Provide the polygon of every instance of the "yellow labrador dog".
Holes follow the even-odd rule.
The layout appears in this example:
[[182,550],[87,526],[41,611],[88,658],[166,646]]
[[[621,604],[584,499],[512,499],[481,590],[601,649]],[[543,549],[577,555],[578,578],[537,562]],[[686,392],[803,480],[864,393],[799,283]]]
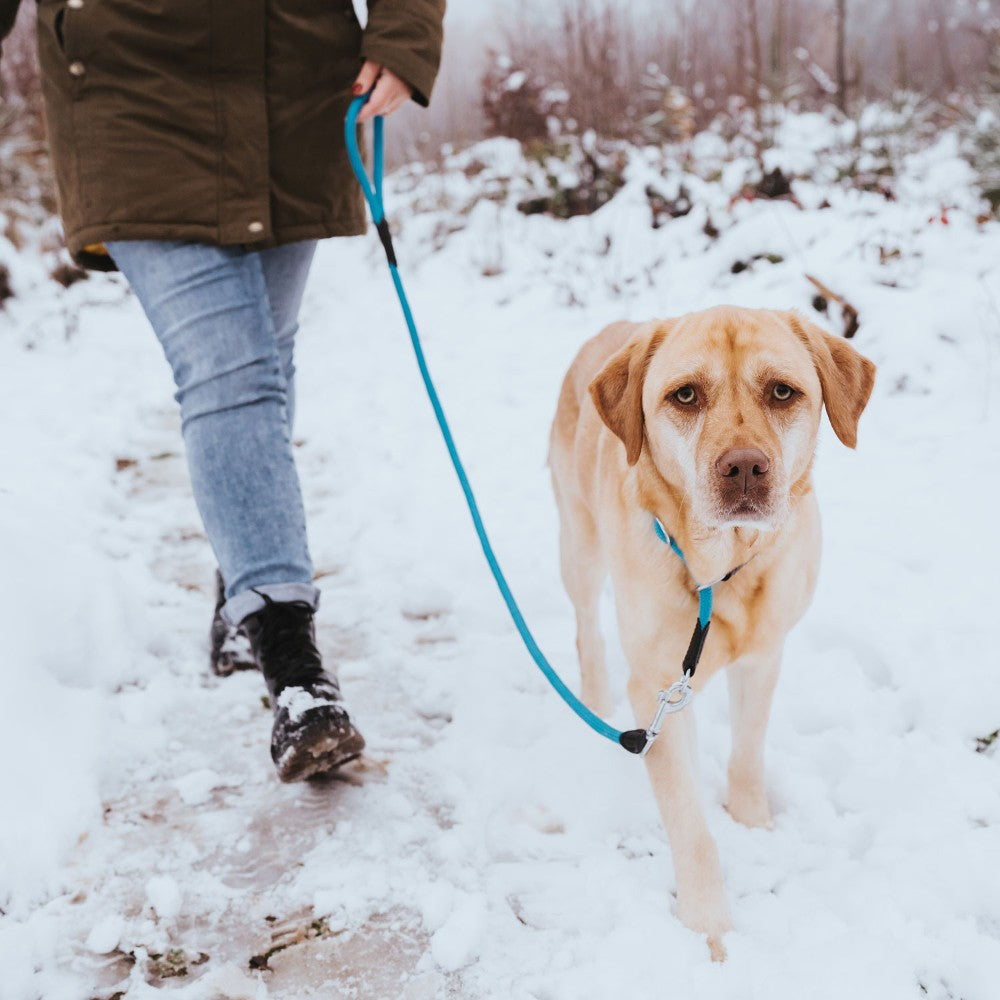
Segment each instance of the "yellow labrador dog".
[[[677,680],[698,611],[698,585],[717,582],[738,566],[740,571],[715,588],[712,623],[692,686],[696,692],[721,668],[728,667],[732,736],[726,807],[735,820],[755,828],[771,823],[763,776],[764,736],[786,634],[805,611],[815,585],[820,551],[820,522],[810,474],[823,405],[839,439],[854,448],[859,418],[873,389],[875,366],[842,339],[831,336],[795,313],[724,306],[666,321],[612,324],[583,346],[565,377],[551,434],[550,464],[559,513],[562,580],[575,607],[583,700],[600,715],[611,708],[598,615],[599,596],[608,571],[612,576],[620,635],[630,669],[628,693],[639,724],[646,727],[657,709],[657,694]],[[707,934],[712,957],[724,959],[722,936],[731,926],[718,853],[698,798],[692,709],[666,716],[663,731],[644,758],[671,847],[676,872],[678,916],[688,927]],[[682,562],[656,532],[654,517],[677,542],[687,562]]]

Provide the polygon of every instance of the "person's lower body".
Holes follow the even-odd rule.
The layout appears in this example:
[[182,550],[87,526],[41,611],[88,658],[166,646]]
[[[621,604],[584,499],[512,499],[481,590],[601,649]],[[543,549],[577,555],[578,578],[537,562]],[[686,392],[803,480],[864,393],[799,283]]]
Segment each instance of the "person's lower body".
[[[303,293],[316,242],[304,241],[261,250],[164,240],[107,242],[107,248],[141,303],[173,370],[193,493],[224,582],[218,615],[230,630],[243,626],[268,685],[276,715],[271,751],[282,779],[291,780],[328,770],[361,751],[363,740],[346,718],[335,679],[323,670],[315,644],[313,617],[320,594],[313,584],[303,504],[293,454],[291,433],[294,414],[294,338]],[[213,659],[220,626],[213,625]]]

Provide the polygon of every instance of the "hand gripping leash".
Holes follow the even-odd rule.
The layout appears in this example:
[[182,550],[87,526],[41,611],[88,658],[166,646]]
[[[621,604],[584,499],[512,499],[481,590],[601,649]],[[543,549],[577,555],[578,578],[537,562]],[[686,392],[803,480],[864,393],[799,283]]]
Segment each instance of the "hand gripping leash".
[[[353,99],[346,117],[345,128],[346,147],[352,168],[361,186],[386,255],[392,280],[398,296],[420,373],[461,487],[485,557],[515,626],[533,660],[568,706],[596,732],[634,754],[644,755],[659,732],[664,716],[684,708],[691,696],[690,682],[708,627],[712,600],[711,587],[700,589],[700,612],[691,646],[685,659],[683,679],[659,694],[658,710],[648,730],[619,731],[595,714],[573,694],[544,656],[527,626],[496,558],[426,362],[418,332],[400,276],[383,203],[384,121],[380,115],[374,118],[373,175],[369,178],[360,153],[357,138],[357,116],[371,94],[365,94]],[[675,543],[665,534],[657,520],[656,531],[684,559]]]

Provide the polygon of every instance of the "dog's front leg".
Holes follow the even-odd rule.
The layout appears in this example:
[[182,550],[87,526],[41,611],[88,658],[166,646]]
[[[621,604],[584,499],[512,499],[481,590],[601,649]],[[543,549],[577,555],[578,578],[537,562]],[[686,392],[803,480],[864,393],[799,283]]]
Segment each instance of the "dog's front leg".
[[607,572],[603,563],[598,537],[591,517],[581,505],[560,502],[561,529],[560,534],[561,573],[565,588],[574,606],[577,626],[577,648],[581,674],[581,699],[592,711],[601,716],[611,713],[612,704],[605,660],[605,649],[600,627],[600,594]]
[[764,783],[764,739],[774,691],[780,667],[781,647],[776,650],[743,658],[730,666],[727,672],[732,735],[732,749],[728,769],[728,796],[726,807],[735,820],[749,827],[765,827],[770,825],[771,819]]
[[[661,733],[645,758],[649,775],[671,847],[677,884],[677,916],[689,928],[708,935],[708,942],[713,961],[723,961],[726,955],[721,936],[732,927],[717,848],[705,820],[697,784],[696,742],[694,716],[690,706],[683,711],[667,717]],[[656,689],[646,681],[633,679],[629,684],[629,692],[638,720],[650,721],[656,708]]]

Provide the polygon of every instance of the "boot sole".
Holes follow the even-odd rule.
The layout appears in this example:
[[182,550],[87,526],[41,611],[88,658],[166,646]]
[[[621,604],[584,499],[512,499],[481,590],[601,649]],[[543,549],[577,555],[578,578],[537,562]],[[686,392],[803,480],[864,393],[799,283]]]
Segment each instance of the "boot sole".
[[295,735],[281,757],[277,758],[272,754],[279,778],[282,782],[291,783],[324,775],[359,757],[365,746],[365,740],[349,721],[345,730],[331,733],[330,718],[322,711],[306,714],[296,728]]
[[231,657],[227,656],[220,656],[218,660],[210,664],[212,672],[215,676],[222,677],[227,677],[238,671],[260,670],[259,664],[255,661],[240,658],[236,656]]

